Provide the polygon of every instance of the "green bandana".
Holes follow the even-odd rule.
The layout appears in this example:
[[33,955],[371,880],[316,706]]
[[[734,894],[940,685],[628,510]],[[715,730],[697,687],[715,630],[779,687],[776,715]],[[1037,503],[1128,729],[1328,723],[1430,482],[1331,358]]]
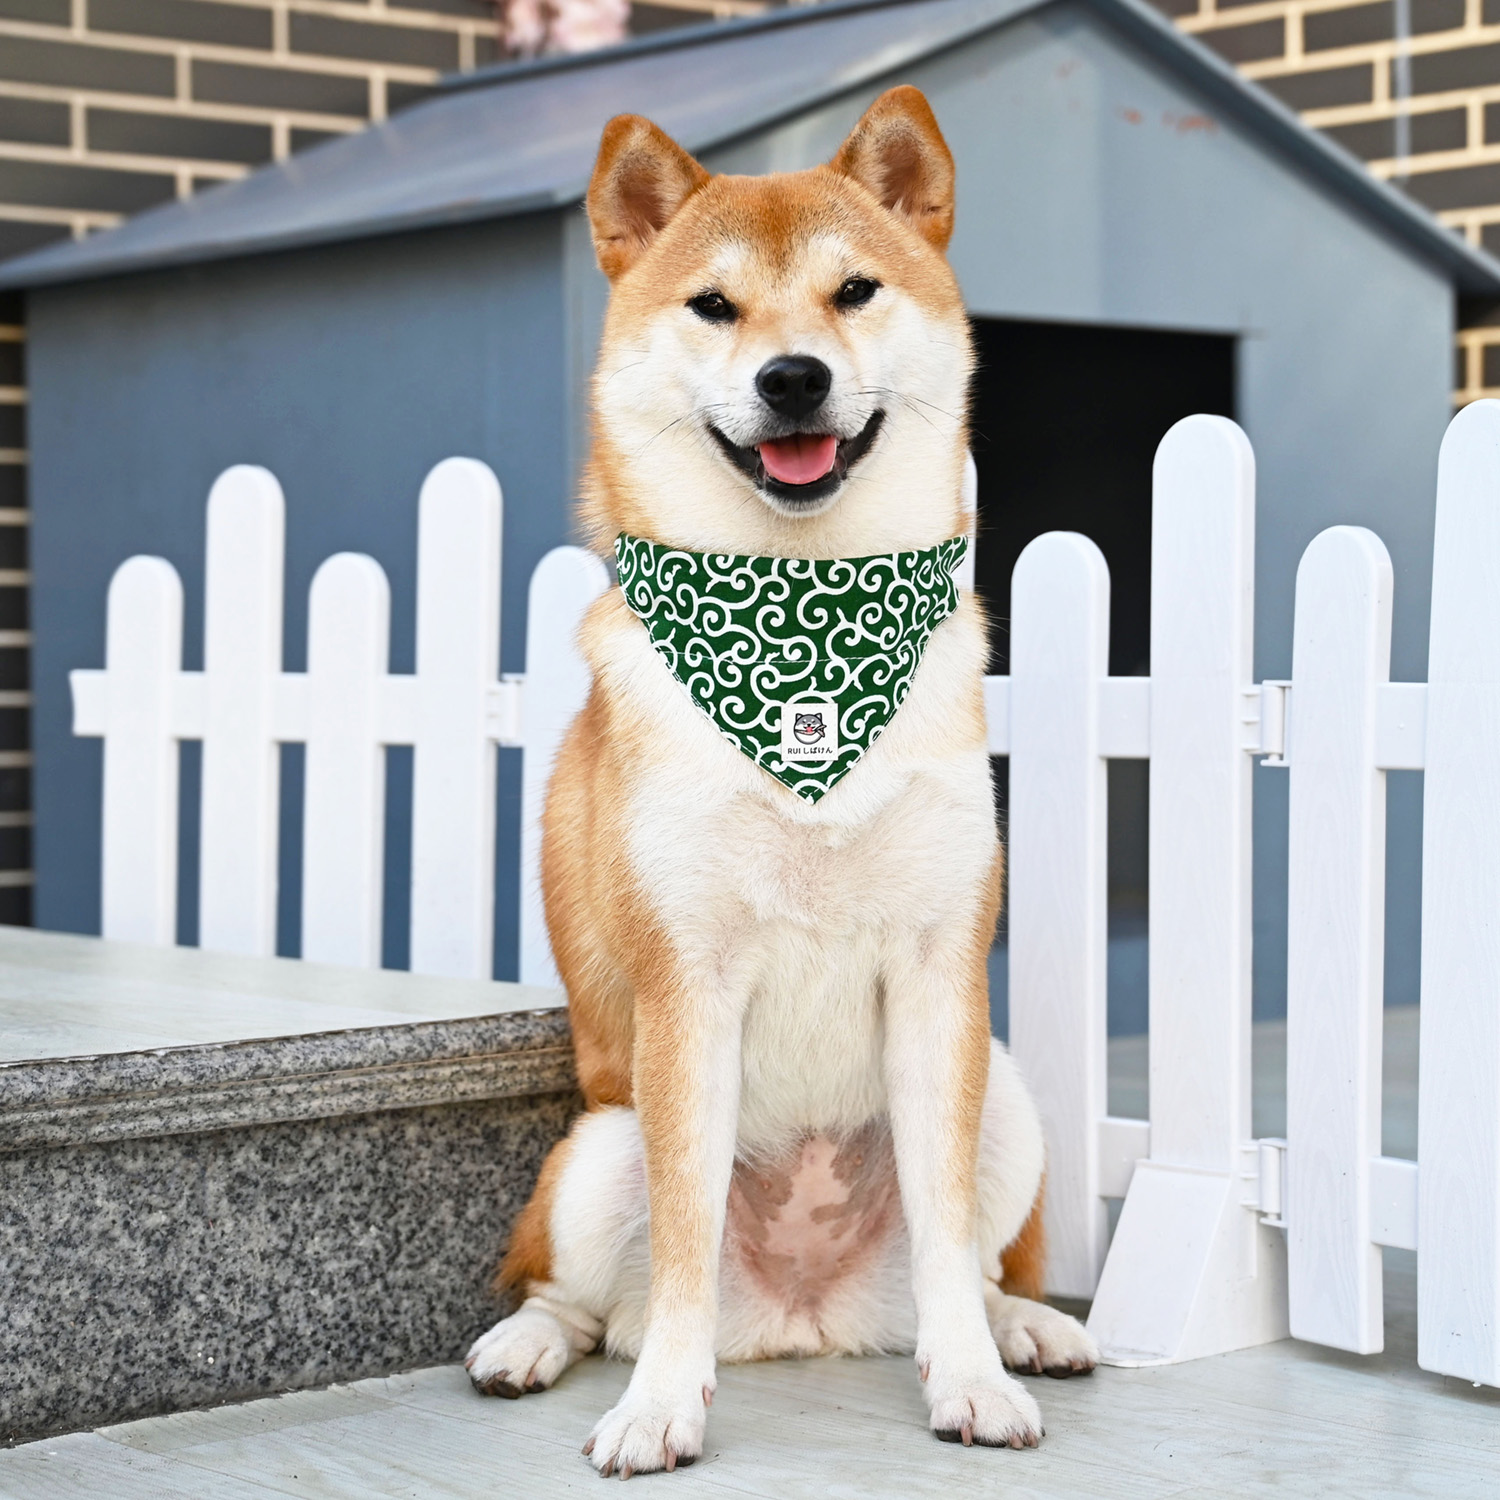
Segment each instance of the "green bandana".
[[853,768],[903,704],[933,630],[956,609],[959,595],[951,573],[964,557],[968,539],[958,536],[929,549],[853,559],[817,560],[688,552],[622,534],[616,544],[620,584],[629,607],[643,620],[657,653],[726,738],[806,801],[816,802]]

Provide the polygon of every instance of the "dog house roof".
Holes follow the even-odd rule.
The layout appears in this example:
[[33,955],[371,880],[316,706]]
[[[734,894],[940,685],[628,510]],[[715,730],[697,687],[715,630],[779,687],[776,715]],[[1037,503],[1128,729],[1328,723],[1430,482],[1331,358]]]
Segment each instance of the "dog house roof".
[[[877,80],[1059,0],[838,0],[740,21],[641,39],[607,51],[493,68],[448,81],[440,95],[385,122],[191,199],[149,211],[87,241],[48,248],[0,267],[0,287],[38,286],[512,215],[577,203],[584,194],[603,120],[622,111],[647,113],[689,149],[701,153]],[[1140,0],[1079,0],[1268,143],[1448,272],[1463,293],[1500,296],[1500,264],[1461,239],[1212,53]]]

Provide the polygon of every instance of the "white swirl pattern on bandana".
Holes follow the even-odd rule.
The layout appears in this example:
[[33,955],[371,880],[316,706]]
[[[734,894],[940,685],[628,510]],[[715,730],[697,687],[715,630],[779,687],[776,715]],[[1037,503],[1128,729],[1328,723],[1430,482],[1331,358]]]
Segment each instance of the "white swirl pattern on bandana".
[[[853,559],[820,560],[688,552],[624,534],[616,542],[620,584],[628,605],[644,622],[655,648],[698,705],[735,746],[804,799],[814,803],[852,770],[904,702],[932,631],[955,610],[959,598],[952,573],[967,552],[967,538],[954,537],[932,548]],[[782,715],[788,703],[824,701],[836,706],[838,753],[821,764],[789,764],[782,754]]]

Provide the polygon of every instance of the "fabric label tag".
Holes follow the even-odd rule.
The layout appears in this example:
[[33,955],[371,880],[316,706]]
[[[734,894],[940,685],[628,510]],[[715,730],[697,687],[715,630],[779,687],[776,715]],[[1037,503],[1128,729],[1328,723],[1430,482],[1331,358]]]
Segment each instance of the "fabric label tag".
[[824,762],[834,760],[839,755],[838,709],[836,704],[826,699],[802,699],[789,702],[783,707],[779,750],[783,761]]

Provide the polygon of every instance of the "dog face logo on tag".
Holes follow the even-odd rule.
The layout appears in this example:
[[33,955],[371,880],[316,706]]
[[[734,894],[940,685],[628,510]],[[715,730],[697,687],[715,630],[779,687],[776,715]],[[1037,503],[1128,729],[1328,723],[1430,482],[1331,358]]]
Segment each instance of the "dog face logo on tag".
[[782,710],[780,753],[784,761],[823,762],[834,759],[839,754],[838,711],[834,703],[823,700],[804,700],[787,703]]

